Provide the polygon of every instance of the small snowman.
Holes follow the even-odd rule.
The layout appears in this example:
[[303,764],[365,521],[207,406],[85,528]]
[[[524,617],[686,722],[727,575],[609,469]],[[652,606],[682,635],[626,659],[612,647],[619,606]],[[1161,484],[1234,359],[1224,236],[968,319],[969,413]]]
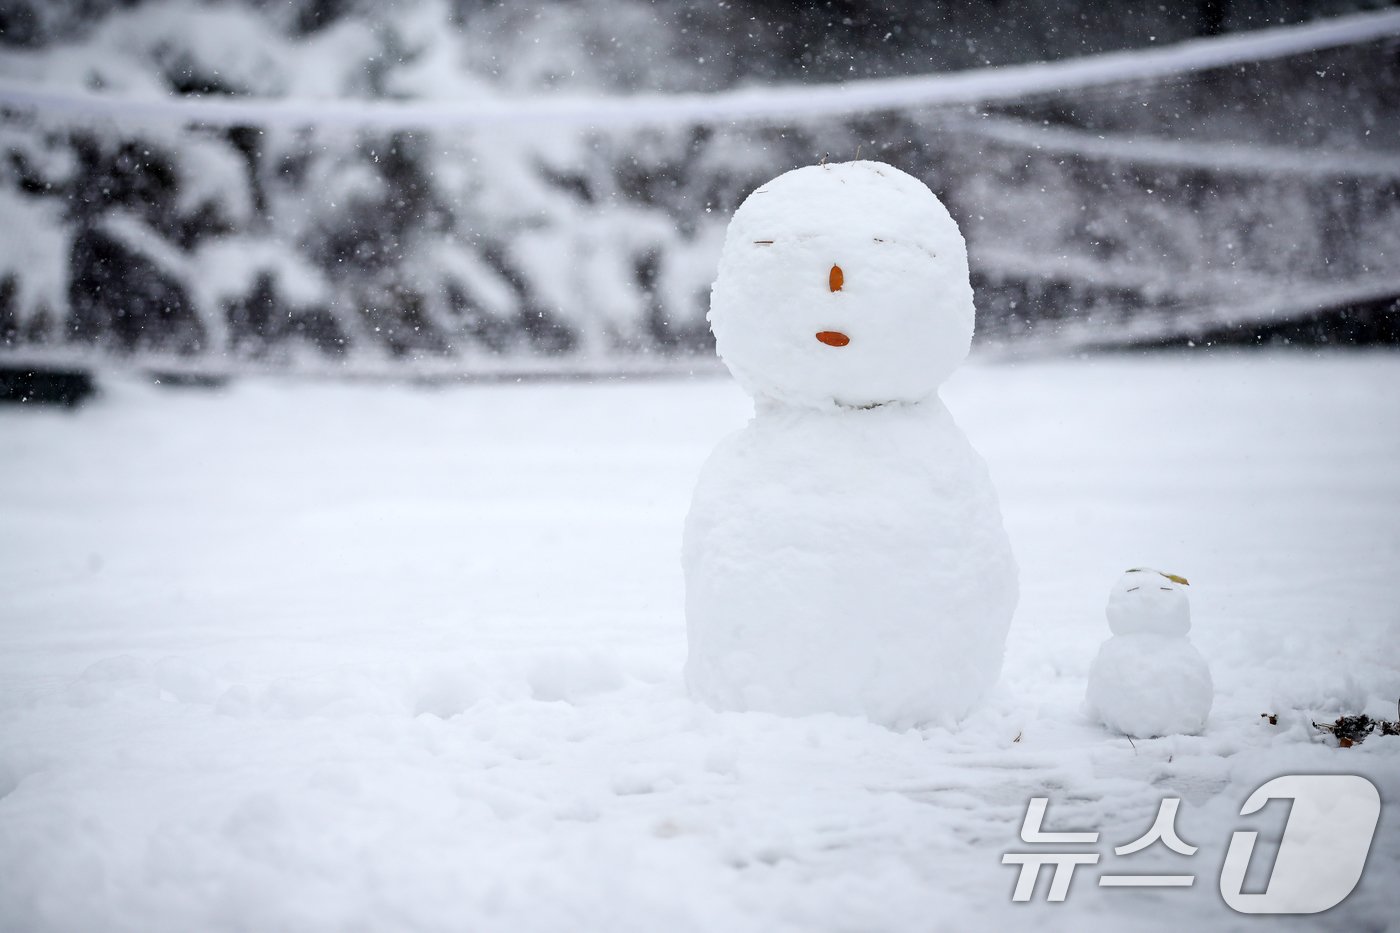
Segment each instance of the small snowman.
[[721,442],[700,473],[686,524],[683,551],[689,648],[685,678],[693,695],[716,708],[796,715],[825,712],[858,715],[894,727],[955,720],[966,714],[997,679],[1018,591],[1017,572],[988,470],[937,395],[938,387],[965,358],[972,337],[974,312],[964,238],[944,206],[922,182],[887,164],[864,161],[797,168],[758,188],[738,208],[727,231],[709,315],[719,354],[756,403],[749,425]]
[[1145,738],[1176,734],[1196,734],[1203,730],[1213,702],[1213,682],[1205,658],[1189,640],[1190,614],[1185,578],[1147,568],[1128,570],[1111,591],[1105,613],[1113,635],[1103,643],[1090,669],[1086,699],[1089,713],[1108,727],[1132,737]]

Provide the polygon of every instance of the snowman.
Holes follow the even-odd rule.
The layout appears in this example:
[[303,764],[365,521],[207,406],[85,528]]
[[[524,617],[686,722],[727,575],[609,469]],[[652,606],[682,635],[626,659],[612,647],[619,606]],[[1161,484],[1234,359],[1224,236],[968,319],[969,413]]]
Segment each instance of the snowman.
[[987,469],[937,395],[937,389],[967,355],[974,311],[964,239],[947,210],[922,182],[887,164],[861,161],[797,168],[758,188],[738,208],[728,228],[708,314],[719,354],[756,403],[753,420],[718,445],[699,476],[685,528],[683,550],[689,647],[685,676],[692,695],[719,709],[798,715],[823,712],[857,715],[897,728],[931,722],[950,723],[965,715],[996,681],[1018,590],[1016,568]]
[[1104,642],[1090,669],[1086,700],[1088,712],[1111,729],[1132,737],[1145,738],[1176,734],[1197,734],[1204,728],[1213,700],[1213,684],[1206,660],[1188,639],[1190,615],[1185,578],[1148,568],[1128,570],[1111,591],[1106,612],[1112,636]]

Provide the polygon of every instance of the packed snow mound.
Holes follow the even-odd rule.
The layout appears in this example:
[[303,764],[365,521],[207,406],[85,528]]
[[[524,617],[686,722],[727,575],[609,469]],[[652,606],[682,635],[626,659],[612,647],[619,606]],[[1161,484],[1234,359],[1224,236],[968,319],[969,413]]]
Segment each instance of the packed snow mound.
[[[719,353],[738,381],[756,398],[816,408],[918,401],[930,396],[967,355],[973,331],[973,301],[965,241],[949,212],[923,182],[891,166],[870,161],[809,166],[791,171],[756,189],[737,210],[727,231],[708,316]],[[838,346],[822,341],[817,334],[834,334],[846,341]]]
[[689,652],[686,677],[692,693],[715,708],[799,715],[826,711],[859,716],[892,726],[955,721],[968,713],[996,681],[1017,596],[1017,572],[987,469],[938,399],[915,406],[884,406],[868,411],[827,413],[792,407],[769,412],[719,445],[698,481],[685,533]]
[[1145,633],[1113,636],[1103,643],[1090,669],[1087,700],[1093,714],[1112,730],[1137,738],[1198,734],[1204,729],[1213,701],[1213,683],[1207,662],[1186,637]]

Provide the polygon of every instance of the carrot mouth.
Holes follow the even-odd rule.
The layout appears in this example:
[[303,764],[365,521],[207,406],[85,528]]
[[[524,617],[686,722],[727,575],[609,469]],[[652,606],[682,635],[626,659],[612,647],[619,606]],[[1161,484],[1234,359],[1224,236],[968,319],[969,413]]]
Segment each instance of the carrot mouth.
[[840,332],[832,331],[822,331],[815,334],[817,340],[826,345],[834,347],[843,347],[849,344],[850,338],[846,335]]

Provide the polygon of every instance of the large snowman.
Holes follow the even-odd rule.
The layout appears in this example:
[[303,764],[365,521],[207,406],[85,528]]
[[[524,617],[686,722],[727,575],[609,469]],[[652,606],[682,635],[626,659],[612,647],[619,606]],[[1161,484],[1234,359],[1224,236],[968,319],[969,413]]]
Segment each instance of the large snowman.
[[957,721],[995,684],[1017,595],[1017,572],[987,469],[937,395],[937,389],[969,352],[974,312],[965,243],[954,220],[925,184],[887,164],[859,161],[797,168],[760,187],[737,209],[727,232],[708,315],[720,354],[737,380],[755,398],[755,417],[713,451],[697,483],[683,541],[688,636],[687,683],[695,696],[718,708],[796,715],[821,712],[861,715],[893,727]]

